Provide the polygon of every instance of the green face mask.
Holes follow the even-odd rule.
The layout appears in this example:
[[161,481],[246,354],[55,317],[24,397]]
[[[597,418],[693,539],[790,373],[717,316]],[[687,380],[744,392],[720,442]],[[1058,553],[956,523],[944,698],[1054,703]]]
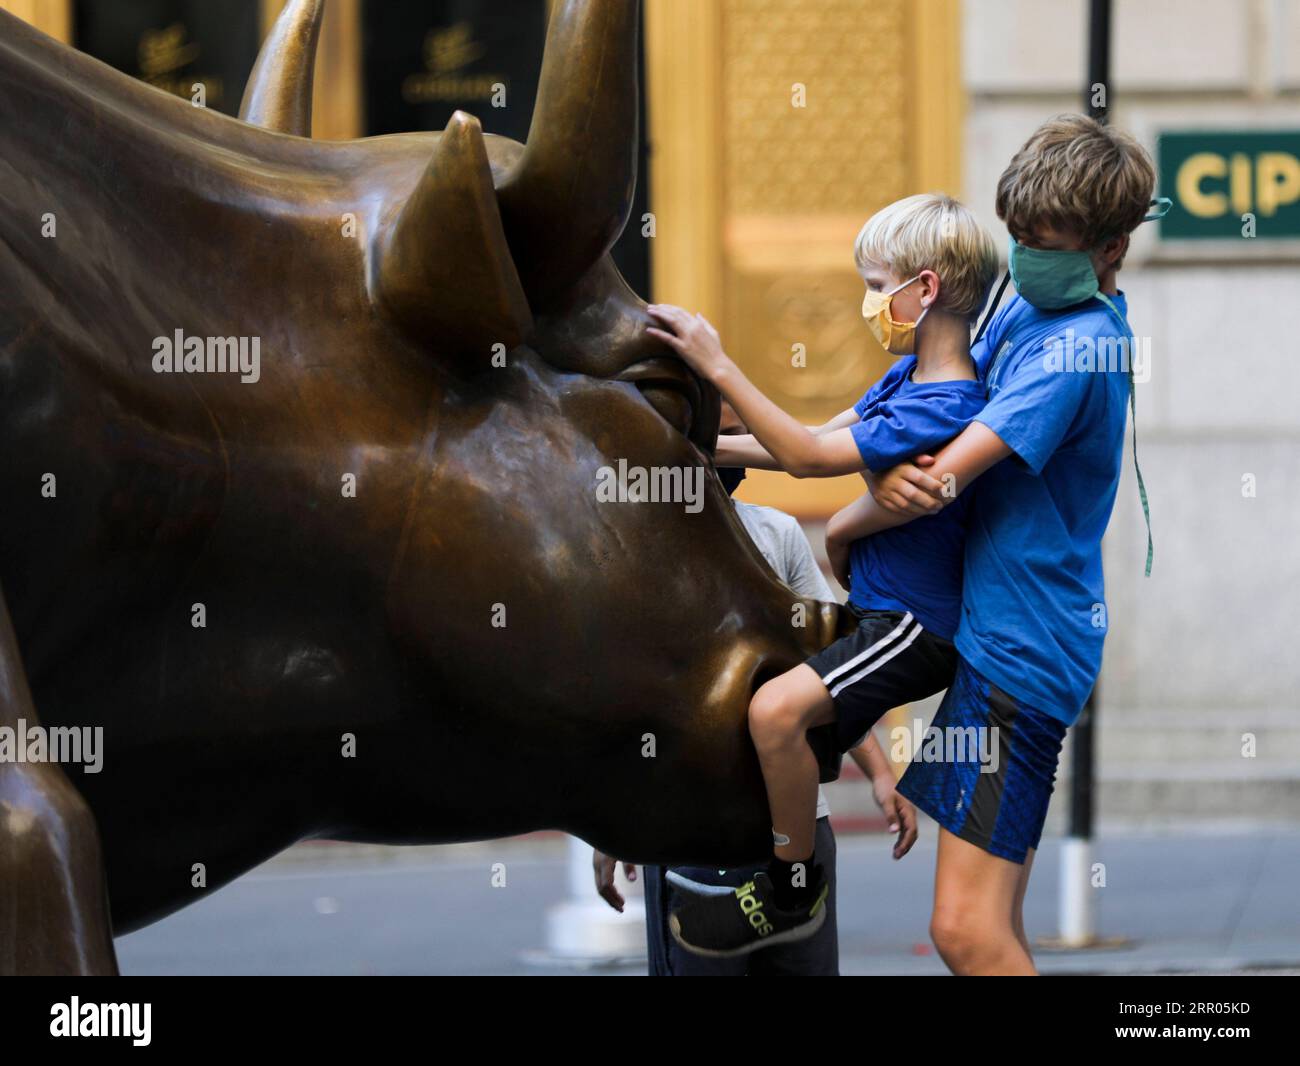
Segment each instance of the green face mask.
[[1032,305],[1043,310],[1053,310],[1081,303],[1097,294],[1099,283],[1089,253],[1085,251],[1047,250],[1026,247],[1010,237],[1008,264],[1012,281],[1019,295]]
[[[1032,305],[1043,310],[1054,310],[1084,302],[1098,293],[1099,283],[1088,251],[1034,249],[1023,246],[1012,237],[1010,241],[1008,263],[1011,278],[1019,295]],[[1151,202],[1152,212],[1143,218],[1143,223],[1164,217],[1173,202],[1169,198],[1162,197]]]

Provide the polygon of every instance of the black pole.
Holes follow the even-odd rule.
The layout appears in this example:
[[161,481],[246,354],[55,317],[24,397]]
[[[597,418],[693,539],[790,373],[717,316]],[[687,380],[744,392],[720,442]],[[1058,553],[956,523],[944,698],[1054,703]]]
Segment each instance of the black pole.
[[1071,801],[1068,833],[1070,837],[1090,840],[1093,832],[1093,790],[1095,733],[1094,722],[1097,709],[1096,702],[1096,691],[1094,687],[1074,728],[1072,748]]
[[[1084,110],[1093,118],[1102,123],[1107,122],[1110,91],[1109,82],[1110,74],[1111,0],[1090,0],[1089,12],[1087,84],[1084,89]],[[1103,90],[1101,94],[1094,92],[1099,85]]]
[[[1094,818],[1095,732],[1099,709],[1095,685],[1074,728],[1072,751],[1071,796],[1069,835],[1076,838],[1092,839]],[[1084,110],[1093,118],[1102,123],[1107,122],[1111,95],[1109,82],[1110,68],[1111,0],[1090,0],[1089,13],[1087,82],[1084,88]]]

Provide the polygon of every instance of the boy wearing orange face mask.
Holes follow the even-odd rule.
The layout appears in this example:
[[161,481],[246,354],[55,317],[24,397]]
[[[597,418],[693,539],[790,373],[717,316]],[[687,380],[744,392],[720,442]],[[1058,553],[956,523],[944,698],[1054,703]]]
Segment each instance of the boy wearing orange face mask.
[[[861,540],[852,549],[849,609],[858,617],[858,630],[759,689],[750,705],[749,728],[761,761],[773,820],[774,855],[767,869],[733,895],[691,902],[671,918],[674,936],[692,952],[725,957],[811,936],[824,920],[826,887],[813,850],[818,766],[805,734],[812,728],[834,722],[840,751],[855,747],[888,709],[943,691],[951,682],[958,659],[952,641],[960,617],[965,501],[903,526],[865,495],[852,514]],[[666,305],[649,309],[661,328],[651,329],[732,403],[756,435],[719,439],[717,465],[784,470],[799,478],[883,470],[941,446],[962,432],[985,406],[985,393],[970,355],[970,332],[995,278],[998,258],[991,238],[965,206],[945,195],[910,196],[883,209],[862,227],[854,254],[867,288],[862,313],[884,349],[903,358],[854,405],[818,429],[808,430],[762,395],[726,356],[712,327],[703,318]],[[832,561],[842,582],[849,562],[841,551]]]

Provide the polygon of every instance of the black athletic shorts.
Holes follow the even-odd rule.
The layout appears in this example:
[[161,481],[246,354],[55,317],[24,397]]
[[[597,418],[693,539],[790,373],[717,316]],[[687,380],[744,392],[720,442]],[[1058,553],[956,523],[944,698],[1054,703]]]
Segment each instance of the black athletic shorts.
[[952,642],[925,630],[912,614],[888,611],[865,611],[850,603],[845,605],[858,619],[858,629],[806,660],[830,691],[837,715],[834,740],[837,751],[843,753],[857,746],[882,716],[889,710],[940,693],[952,683],[959,657]]

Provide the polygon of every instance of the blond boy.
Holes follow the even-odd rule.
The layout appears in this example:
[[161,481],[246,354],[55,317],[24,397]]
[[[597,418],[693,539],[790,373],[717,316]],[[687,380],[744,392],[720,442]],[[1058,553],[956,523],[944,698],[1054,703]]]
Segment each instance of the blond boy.
[[[818,764],[806,738],[808,729],[835,722],[841,751],[855,746],[887,709],[946,689],[958,661],[952,638],[959,622],[965,502],[913,522],[883,510],[867,498],[856,507],[861,528],[852,549],[853,573],[849,605],[859,620],[858,630],[758,690],[750,705],[749,726],[762,766],[773,822],[774,854],[767,868],[730,896],[712,896],[686,905],[670,921],[674,936],[692,952],[725,957],[811,936],[824,920],[825,879],[813,853]],[[920,454],[936,450],[966,429],[984,406],[985,394],[970,353],[970,332],[996,275],[996,252],[991,240],[966,207],[944,195],[919,195],[891,204],[867,222],[856,241],[856,259],[867,288],[862,313],[881,346],[902,359],[853,406],[820,428],[808,430],[762,395],[723,352],[715,331],[700,317],[666,305],[650,308],[660,327],[651,330],[719,389],[749,427],[753,436],[720,439],[717,464],[785,470],[798,478],[887,470]]]

